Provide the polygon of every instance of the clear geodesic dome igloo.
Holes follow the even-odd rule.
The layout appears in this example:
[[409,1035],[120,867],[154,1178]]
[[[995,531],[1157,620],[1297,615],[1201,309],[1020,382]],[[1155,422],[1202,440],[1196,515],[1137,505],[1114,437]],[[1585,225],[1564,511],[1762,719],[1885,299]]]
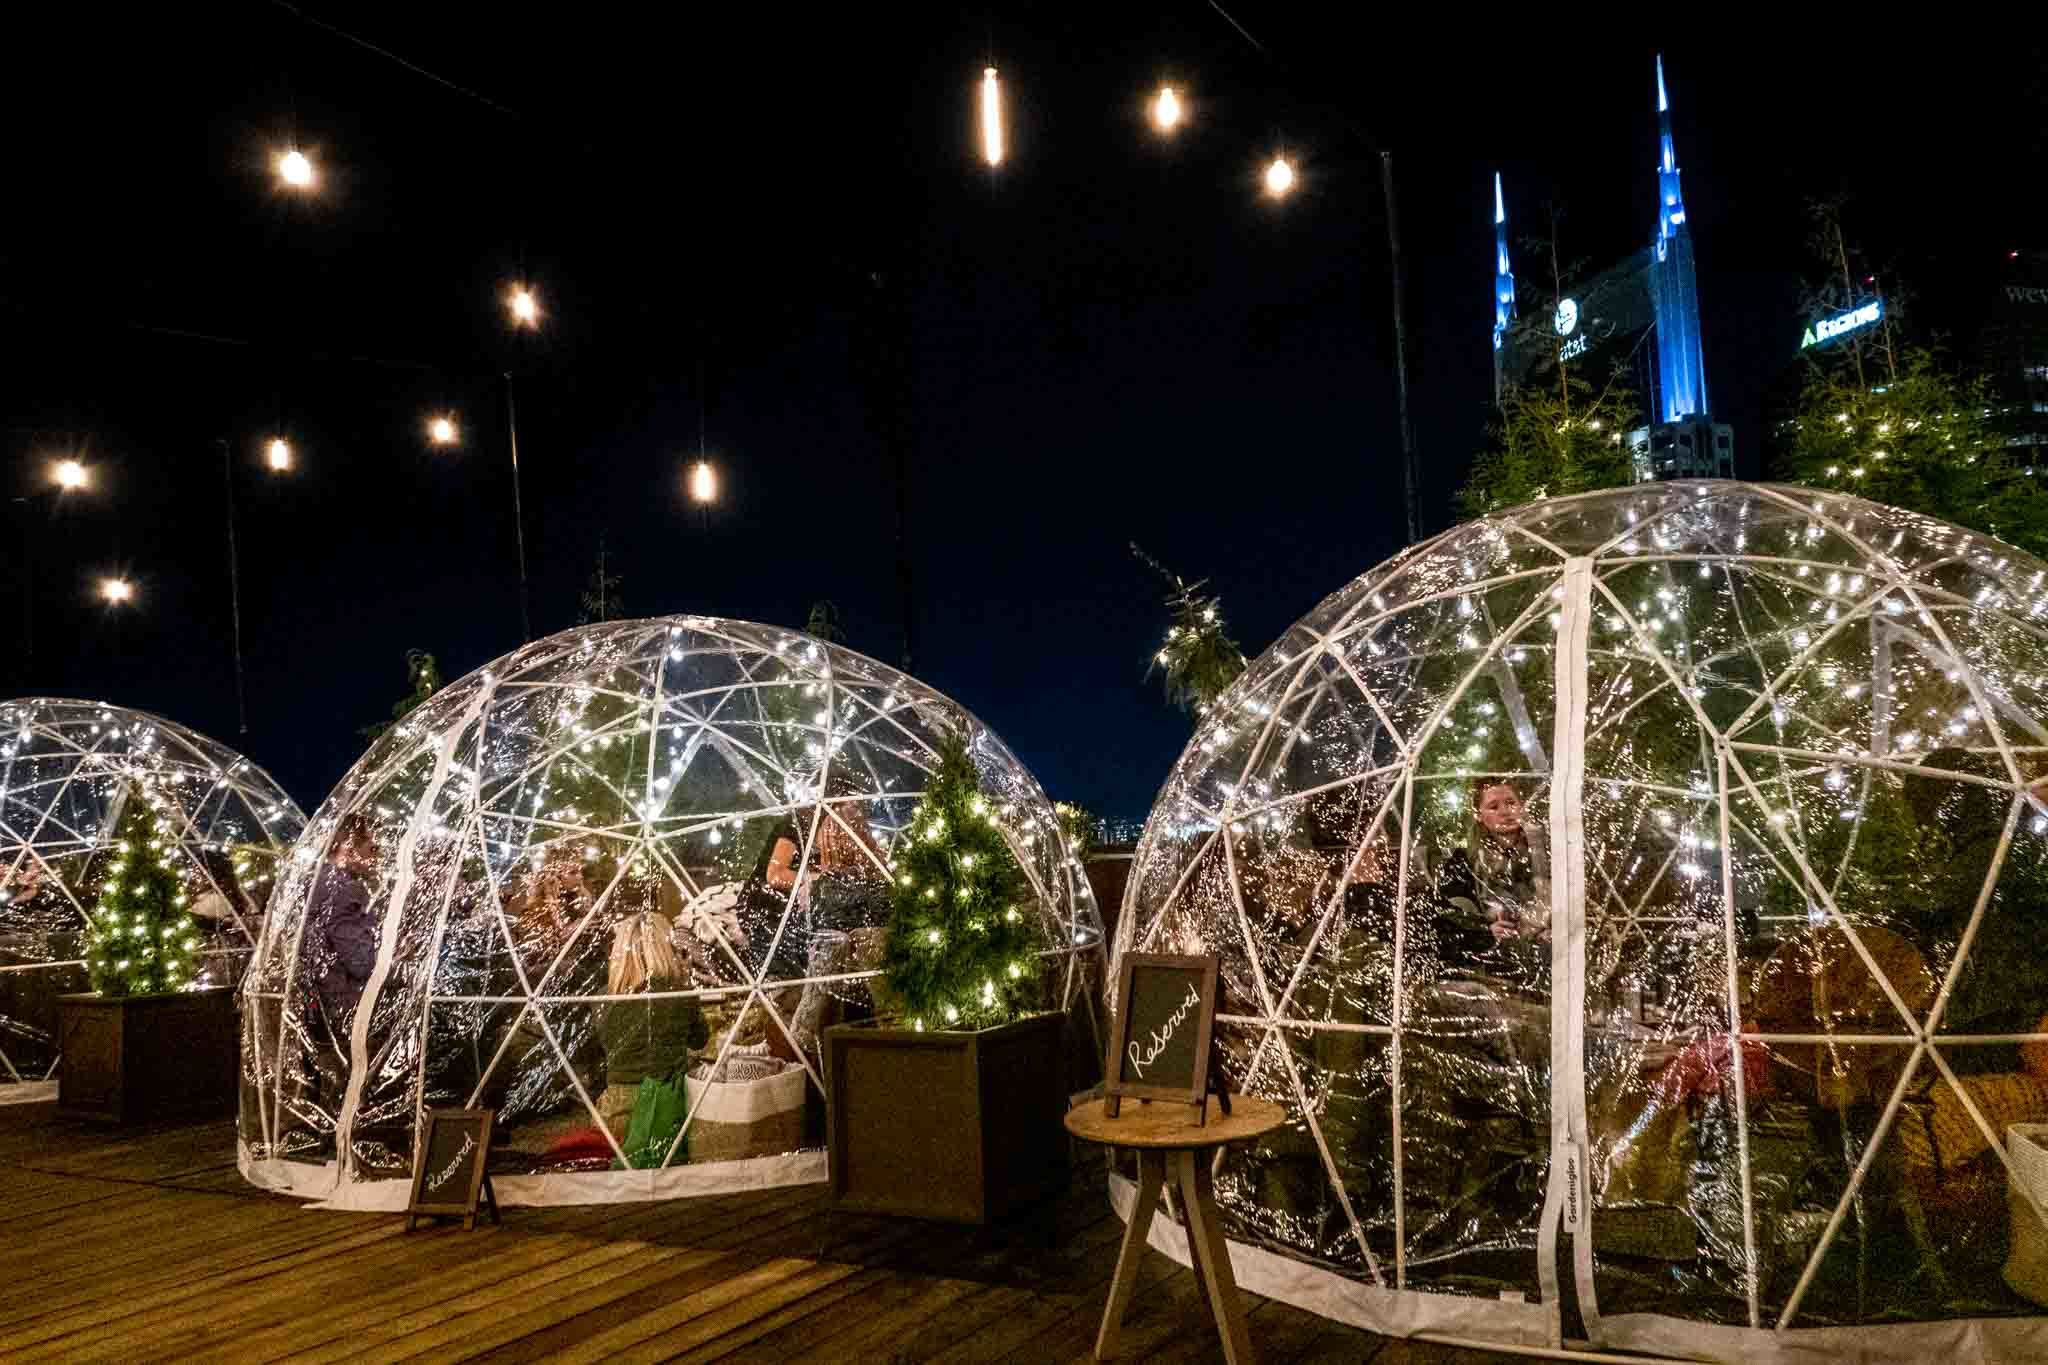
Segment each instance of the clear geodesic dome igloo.
[[227,747],[154,714],[87,701],[31,697],[0,702],[0,1103],[53,1098],[60,1061],[55,1014],[59,995],[88,989],[82,950],[88,904],[123,805],[136,790],[155,803],[177,840],[191,909],[202,930],[195,988],[235,985],[253,952],[277,863],[296,841],[305,823],[303,813],[265,772]]
[[[1045,1005],[1069,1012],[1075,1065],[1101,1066],[1092,1007],[1103,956],[1101,920],[1039,785],[996,736],[961,707],[892,667],[793,630],[697,616],[581,626],[531,644],[437,693],[372,746],[315,815],[283,881],[245,990],[239,1161],[253,1183],[357,1208],[404,1205],[420,1113],[444,1105],[494,1110],[493,1182],[501,1200],[531,1203],[620,1201],[792,1183],[826,1177],[820,1031],[872,1014],[887,913],[887,861],[913,814],[944,736],[962,736],[1034,895]],[[681,1101],[681,1127],[649,1107],[642,1127],[640,1091],[652,1078]]]
[[2048,1009],[2048,566],[1996,540],[1853,497],[1730,482],[1678,482],[1538,502],[1453,529],[1353,581],[1290,628],[1204,716],[1151,813],[1118,924],[1117,951],[1218,953],[1228,994],[1218,1023],[1231,1082],[1286,1106],[1289,1124],[1222,1163],[1217,1187],[1247,1286],[1376,1329],[1756,1360],[1826,1352],[1920,1360],[1969,1341],[1989,1352],[2048,1353],[2048,1229]]

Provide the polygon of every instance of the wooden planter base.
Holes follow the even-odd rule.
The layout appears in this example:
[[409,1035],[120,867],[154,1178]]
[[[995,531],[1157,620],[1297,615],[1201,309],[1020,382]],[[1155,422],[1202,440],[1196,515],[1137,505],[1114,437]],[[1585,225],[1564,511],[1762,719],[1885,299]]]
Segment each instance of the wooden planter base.
[[121,1124],[175,1117],[188,1118],[233,1114],[237,1095],[239,1041],[234,991],[223,989],[121,998],[87,994],[62,996],[58,1003],[60,1062],[58,1114],[66,1118]]
[[981,1032],[941,1032],[853,1025],[825,1030],[831,1187],[836,1206],[852,1211],[984,1224],[1047,1195],[1065,1182],[1069,1147],[1061,1124],[1066,1107],[1060,1014],[1042,1014]]

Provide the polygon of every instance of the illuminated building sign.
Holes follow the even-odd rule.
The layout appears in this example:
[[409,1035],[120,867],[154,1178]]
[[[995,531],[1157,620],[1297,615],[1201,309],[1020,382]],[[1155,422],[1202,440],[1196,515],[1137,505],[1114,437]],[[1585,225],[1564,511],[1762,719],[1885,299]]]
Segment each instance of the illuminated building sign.
[[1588,334],[1582,333],[1562,345],[1558,352],[1558,360],[1567,361],[1582,355],[1589,349],[1591,339]]
[[1555,309],[1554,326],[1559,336],[1569,336],[1577,326],[1579,318],[1579,307],[1575,299],[1565,298],[1560,301]]
[[1875,300],[1859,307],[1819,321],[1806,329],[1799,348],[1806,349],[1879,321],[1882,316],[1882,300]]

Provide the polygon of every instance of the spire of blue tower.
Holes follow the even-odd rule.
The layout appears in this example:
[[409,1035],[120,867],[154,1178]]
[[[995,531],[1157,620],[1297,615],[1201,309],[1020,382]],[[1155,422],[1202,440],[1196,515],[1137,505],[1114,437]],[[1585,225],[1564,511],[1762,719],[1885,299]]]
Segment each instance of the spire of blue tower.
[[1664,422],[1704,416],[1708,411],[1699,326],[1698,291],[1690,233],[1681,190],[1666,87],[1660,53],[1656,60],[1660,145],[1658,173],[1659,205],[1650,276],[1657,335],[1657,402]]
[[[1660,54],[1656,60],[1660,138],[1659,185],[1660,200],[1658,234],[1660,244],[1670,240],[1676,230],[1687,222],[1683,204],[1667,95]],[[1660,245],[1660,260],[1665,250]]]
[[1494,320],[1492,335],[1495,358],[1496,402],[1500,395],[1500,356],[1509,324],[1516,314],[1514,279],[1510,267],[1506,235],[1504,201],[1500,176],[1497,171],[1494,177],[1494,219],[1496,231],[1496,277],[1493,290]]

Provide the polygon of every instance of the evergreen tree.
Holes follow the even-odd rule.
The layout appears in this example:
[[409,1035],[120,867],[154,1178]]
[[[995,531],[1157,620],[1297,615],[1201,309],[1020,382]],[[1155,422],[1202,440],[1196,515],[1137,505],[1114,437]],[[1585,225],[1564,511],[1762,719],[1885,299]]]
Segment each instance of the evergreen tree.
[[372,742],[379,739],[443,686],[444,680],[433,655],[422,650],[411,650],[406,653],[406,666],[412,690],[392,707],[392,720],[363,727],[361,733]]
[[839,611],[835,603],[829,600],[821,600],[812,604],[804,629],[805,633],[828,643],[844,643],[847,638],[841,622]]
[[1505,394],[1498,418],[1491,424],[1489,448],[1476,457],[1459,496],[1461,512],[1475,518],[1545,497],[1559,497],[1629,483],[1633,471],[1625,433],[1641,419],[1632,393],[1615,378],[1598,391],[1575,375],[1564,375],[1557,389],[1526,384]]
[[980,789],[978,775],[962,739],[955,737],[942,748],[936,769],[892,861],[893,886],[883,965],[887,991],[902,1002],[906,1017],[916,1029],[977,1029],[1001,1024],[1037,1007],[1040,997],[1039,951],[1042,937],[1030,887],[998,822],[1000,813]]
[[597,562],[580,600],[579,625],[623,619],[627,613],[621,590],[623,576],[610,570],[613,562],[608,559],[603,534],[599,536]]
[[1246,657],[1229,633],[1217,597],[1200,592],[1207,580],[1188,583],[1133,543],[1131,552],[1171,585],[1165,601],[1172,616],[1161,648],[1155,655],[1151,669],[1162,672],[1169,699],[1189,713],[1201,714],[1225,692],[1246,667]]
[[2007,447],[1990,422],[1993,405],[1983,378],[1946,370],[1925,347],[1899,347],[1896,368],[1876,373],[1888,382],[1866,386],[1847,353],[1816,363],[1808,374],[1796,415],[1778,429],[1774,473],[1778,478],[1858,495],[1921,512],[1998,537],[2035,554],[2048,554],[2048,497],[2029,447]]
[[177,991],[191,985],[195,971],[194,953],[198,945],[198,928],[185,908],[188,899],[174,865],[179,853],[140,788],[130,787],[123,805],[111,850],[100,877],[97,901],[91,913],[85,948],[89,980],[96,991],[112,998]]

